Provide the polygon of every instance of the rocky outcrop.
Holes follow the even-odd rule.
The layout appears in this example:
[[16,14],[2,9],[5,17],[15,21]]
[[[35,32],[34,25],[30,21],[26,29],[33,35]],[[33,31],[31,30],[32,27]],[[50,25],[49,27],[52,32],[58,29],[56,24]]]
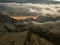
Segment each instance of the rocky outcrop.
[[14,23],[18,20],[13,19],[10,17],[6,15],[0,14],[0,22],[8,22],[11,23],[9,22]]
[[[56,22],[52,21],[51,22],[38,23],[38,22],[34,22],[34,21],[32,21],[27,23],[27,22],[24,22],[24,23],[11,23],[9,19],[9,23],[8,20],[5,19],[5,17],[4,18],[0,18],[0,45],[60,45],[60,21],[56,21]],[[2,20],[5,19],[6,21]],[[14,21],[13,19],[12,21]],[[10,18],[9,18],[10,19]]]
[[45,16],[40,16],[35,20],[38,22],[44,22],[55,21],[60,20],[60,16],[53,17],[49,16],[51,17]]
[[12,32],[16,30],[16,26],[14,24],[6,22],[5,24],[4,22],[4,26],[7,30]]
[[[45,38],[45,39],[54,43],[57,45],[59,45],[60,43],[60,25],[59,27],[60,23],[59,21],[55,22],[51,22],[41,23],[33,22],[28,25],[30,26],[26,26],[30,28],[30,32],[31,32],[38,35],[39,36]],[[59,25],[58,26],[58,24],[59,24]]]

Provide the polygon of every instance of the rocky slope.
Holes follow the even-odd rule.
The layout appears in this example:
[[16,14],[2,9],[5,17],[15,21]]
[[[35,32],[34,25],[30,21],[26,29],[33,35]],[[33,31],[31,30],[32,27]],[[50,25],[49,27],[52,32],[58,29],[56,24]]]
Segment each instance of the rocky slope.
[[[12,19],[10,17],[7,16],[7,17],[0,15],[0,45],[59,45],[60,44],[60,21],[56,21],[56,22],[38,23],[33,21],[33,22],[29,22],[29,23],[21,23],[21,24],[17,24],[13,22],[11,23],[11,21],[10,20]],[[9,19],[8,21],[7,19]],[[12,21],[14,21],[13,19]],[[5,19],[3,20],[3,19]],[[8,18],[7,18],[8,17]],[[5,21],[4,20],[5,20]]]
[[44,22],[55,21],[60,20],[60,16],[53,17],[49,16],[51,17],[45,16],[40,16],[35,20],[38,22]]

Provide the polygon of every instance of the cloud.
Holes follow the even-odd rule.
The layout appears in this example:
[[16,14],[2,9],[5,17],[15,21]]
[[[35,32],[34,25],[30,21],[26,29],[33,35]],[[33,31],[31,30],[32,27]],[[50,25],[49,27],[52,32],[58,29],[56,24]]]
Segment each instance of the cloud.
[[59,7],[60,4],[39,4],[27,3],[21,3],[23,4],[17,3],[0,3],[0,13],[6,14],[9,15],[25,15],[26,17],[26,15],[30,16],[31,15],[35,15],[39,16],[40,15],[44,15],[48,14],[53,16],[57,16],[60,15],[59,11],[60,13],[60,5]]
[[50,1],[54,1],[52,0],[0,0],[0,2],[17,2],[22,3],[26,2],[24,3],[29,2],[33,2],[31,3],[36,2],[40,2],[44,1],[42,2]]

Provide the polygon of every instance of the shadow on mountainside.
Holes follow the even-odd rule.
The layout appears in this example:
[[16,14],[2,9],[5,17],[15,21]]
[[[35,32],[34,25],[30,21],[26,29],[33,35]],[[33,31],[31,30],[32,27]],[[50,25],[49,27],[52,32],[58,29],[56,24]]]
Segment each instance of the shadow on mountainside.
[[[48,29],[45,27],[44,29],[43,27],[41,28],[41,27],[39,27],[40,26],[40,23],[38,25],[37,26],[35,24],[31,23],[31,24],[28,24],[28,23],[21,23],[19,22],[19,24],[16,24],[17,20],[15,20],[11,18],[9,16],[4,16],[4,15],[0,14],[0,45],[59,45],[60,44],[60,35],[54,33],[51,33],[49,32],[49,28]],[[50,27],[52,29],[52,27]],[[47,31],[44,31],[47,30]],[[47,25],[47,24],[46,24]],[[39,25],[39,26],[38,25]],[[36,27],[35,26],[36,26]],[[38,26],[38,27],[37,26]]]

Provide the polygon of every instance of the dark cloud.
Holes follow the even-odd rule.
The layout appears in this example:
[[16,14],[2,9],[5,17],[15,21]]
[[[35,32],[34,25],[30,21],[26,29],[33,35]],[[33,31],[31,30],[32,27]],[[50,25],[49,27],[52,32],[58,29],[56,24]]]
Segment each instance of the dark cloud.
[[0,0],[0,2],[17,2],[21,3],[26,2],[41,2],[50,1],[54,1],[52,0]]
[[[46,4],[39,4],[27,3],[19,4],[21,3],[0,3],[0,13],[6,14],[9,15],[39,15],[37,16],[41,15],[45,15],[48,14],[53,16],[58,15],[60,14],[59,11],[60,7],[59,4],[48,4],[50,5]],[[56,9],[56,7],[57,7],[57,8]]]

